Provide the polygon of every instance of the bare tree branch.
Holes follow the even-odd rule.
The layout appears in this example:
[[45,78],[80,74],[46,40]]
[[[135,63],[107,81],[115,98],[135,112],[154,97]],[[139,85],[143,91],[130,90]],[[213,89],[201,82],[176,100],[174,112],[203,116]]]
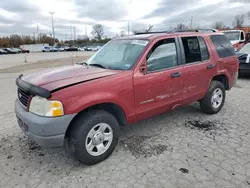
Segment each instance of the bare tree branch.
[[101,24],[97,24],[93,26],[92,31],[93,32],[91,32],[94,37],[95,35],[95,38],[98,38],[96,39],[101,40],[103,35],[104,35],[104,30],[102,25]]
[[225,28],[225,26],[223,22],[219,21],[215,22],[212,26],[212,28],[217,29],[221,29]]
[[184,24],[181,23],[177,25],[176,28],[177,30],[181,30],[189,28]]
[[233,25],[235,28],[239,28],[243,27],[243,24],[245,19],[245,15],[243,14],[239,14],[234,17]]

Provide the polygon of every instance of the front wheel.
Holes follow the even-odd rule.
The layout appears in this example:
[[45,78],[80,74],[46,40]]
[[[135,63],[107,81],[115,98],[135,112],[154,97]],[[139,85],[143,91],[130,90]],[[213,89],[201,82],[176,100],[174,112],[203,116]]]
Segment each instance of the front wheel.
[[105,111],[101,110],[93,110],[87,112],[84,114],[78,116],[73,123],[69,133],[69,147],[71,152],[73,153],[74,157],[82,163],[88,165],[92,165],[100,162],[104,160],[112,153],[116,146],[118,142],[119,134],[119,124],[115,117],[111,114]]
[[224,104],[226,95],[225,88],[223,84],[221,82],[217,81],[212,81],[210,85],[210,87],[207,93],[204,98],[200,101],[200,104],[202,111],[208,114],[214,114],[219,112],[222,108]]

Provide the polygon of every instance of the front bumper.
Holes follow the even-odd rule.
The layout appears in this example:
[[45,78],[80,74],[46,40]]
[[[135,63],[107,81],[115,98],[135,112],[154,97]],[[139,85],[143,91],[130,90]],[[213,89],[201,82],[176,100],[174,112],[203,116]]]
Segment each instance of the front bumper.
[[18,123],[23,132],[32,140],[37,143],[43,147],[62,147],[63,145],[65,134],[68,127],[71,121],[75,116],[77,114],[66,115],[59,117],[42,117],[26,111],[17,99],[15,102],[15,112],[17,117]]

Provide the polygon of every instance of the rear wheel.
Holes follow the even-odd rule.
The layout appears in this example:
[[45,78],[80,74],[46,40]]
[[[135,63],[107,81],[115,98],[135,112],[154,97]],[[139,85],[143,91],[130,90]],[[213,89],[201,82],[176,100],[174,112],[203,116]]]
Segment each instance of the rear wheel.
[[214,114],[219,112],[222,108],[224,104],[225,100],[225,98],[226,94],[224,85],[221,82],[217,81],[212,81],[210,85],[210,87],[207,93],[204,98],[200,101],[200,104],[202,111],[208,114]]
[[118,122],[115,117],[111,114],[105,111],[101,110],[92,110],[78,117],[73,123],[69,133],[69,144],[70,150],[73,154],[75,158],[84,164],[91,165],[98,163],[104,160],[112,153],[116,146],[118,142],[119,134],[119,126]]

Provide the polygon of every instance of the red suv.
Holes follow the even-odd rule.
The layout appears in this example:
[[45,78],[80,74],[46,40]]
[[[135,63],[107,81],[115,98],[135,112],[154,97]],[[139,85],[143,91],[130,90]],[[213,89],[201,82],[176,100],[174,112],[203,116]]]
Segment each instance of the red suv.
[[25,76],[20,75],[16,81],[18,88],[18,98],[15,102],[15,110],[19,125],[24,132],[34,141],[45,147],[60,147],[67,143],[76,159],[85,164],[95,164],[105,159],[112,153],[118,142],[120,126],[126,125],[194,102],[199,100],[202,111],[208,114],[213,114],[219,112],[223,106],[225,99],[226,91],[233,87],[238,76],[238,68],[239,64],[233,48],[229,41],[223,34],[214,32],[174,32],[170,33],[158,33],[142,34],[114,39],[108,43],[87,61],[76,65],[56,68]]

